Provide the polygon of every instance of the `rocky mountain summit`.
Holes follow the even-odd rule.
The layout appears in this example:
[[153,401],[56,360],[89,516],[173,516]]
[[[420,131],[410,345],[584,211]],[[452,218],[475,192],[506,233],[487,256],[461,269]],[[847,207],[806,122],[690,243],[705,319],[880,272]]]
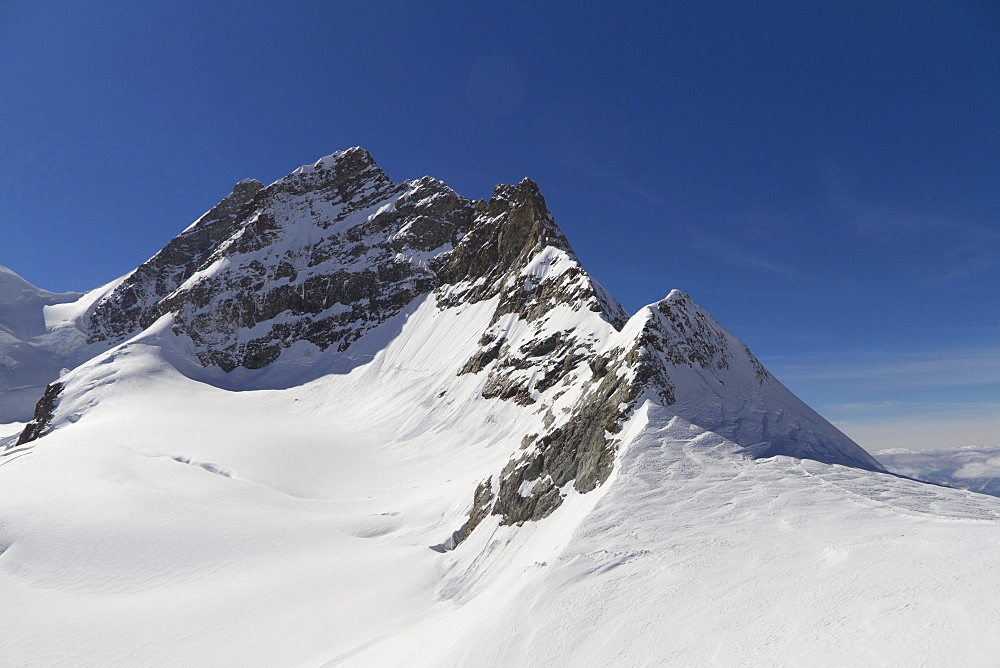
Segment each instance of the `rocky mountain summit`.
[[[72,324],[84,339],[79,346],[108,362],[133,342],[151,340],[153,331],[206,371],[205,382],[261,387],[268,369],[280,362],[315,368],[341,360],[345,369],[367,364],[402,330],[428,338],[430,349],[445,348],[447,361],[435,362],[433,397],[505,403],[515,406],[517,419],[502,428],[510,460],[467,492],[471,505],[466,522],[439,546],[453,548],[490,515],[507,525],[545,518],[573,491],[588,494],[612,476],[627,427],[641,405],[650,402],[730,441],[747,457],[793,456],[880,472],[879,463],[786,390],[741,343],[685,294],[678,291],[630,316],[582,267],[533,181],[497,186],[489,200],[469,200],[431,177],[395,184],[364,149],[354,148],[327,156],[267,186],[255,180],[240,181],[224,199],[128,276],[86,296]],[[66,373],[50,386],[17,443],[22,445],[87,417],[88,393],[97,385],[97,358]]]

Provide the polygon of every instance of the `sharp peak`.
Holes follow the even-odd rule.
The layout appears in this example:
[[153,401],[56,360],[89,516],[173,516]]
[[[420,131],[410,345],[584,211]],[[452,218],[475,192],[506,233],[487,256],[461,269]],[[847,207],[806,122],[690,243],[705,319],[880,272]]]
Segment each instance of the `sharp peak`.
[[417,179],[409,179],[403,184],[411,188],[418,188],[428,186],[443,187],[449,190],[453,190],[447,183],[439,179],[429,175],[425,175]]
[[640,309],[636,314],[645,325],[649,326],[664,317],[671,318],[671,314],[685,313],[689,316],[703,317],[716,328],[725,329],[712,314],[699,304],[687,293],[678,289],[672,289],[665,297]]
[[516,184],[499,184],[494,187],[493,197],[508,197],[518,194],[524,194],[541,197],[541,192],[536,182],[528,177],[524,177],[521,181]]
[[365,166],[373,166],[377,167],[377,164],[369,152],[361,146],[356,146],[342,150],[336,151],[320,158],[314,163],[303,165],[293,171],[292,174],[302,174],[334,168],[341,163],[350,161],[359,163]]
[[705,310],[692,299],[688,293],[678,289],[672,289],[665,297],[655,302],[646,305],[645,309],[653,310],[657,310],[661,307],[680,306],[691,305],[700,309]]
[[247,178],[236,183],[233,187],[228,198],[245,199],[265,187],[259,180],[252,178]]
[[690,295],[676,288],[672,289],[664,299],[660,300],[661,302],[665,301],[674,302],[688,300],[693,302]]
[[505,209],[509,207],[521,208],[526,205],[550,226],[555,224],[546,202],[538,186],[532,179],[525,177],[515,185],[509,184],[499,184],[495,187],[486,207],[496,210]]

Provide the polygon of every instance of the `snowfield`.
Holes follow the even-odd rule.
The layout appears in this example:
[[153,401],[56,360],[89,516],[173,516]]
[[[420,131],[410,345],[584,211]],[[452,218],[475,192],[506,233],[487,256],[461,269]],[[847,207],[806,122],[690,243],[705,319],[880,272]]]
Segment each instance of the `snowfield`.
[[1000,566],[1000,499],[856,469],[784,457],[744,459],[735,445],[646,402],[625,428],[623,447],[610,481],[590,494],[571,493],[550,518],[518,527],[490,518],[453,552],[431,550],[465,520],[471,489],[511,454],[498,425],[533,419],[515,404],[478,398],[475,377],[437,373],[442,354],[428,333],[476,327],[482,314],[437,312],[425,304],[371,362],[288,389],[229,391],[180,373],[164,325],[86,364],[88,413],[76,423],[0,460],[0,624],[6,631],[0,659],[5,665],[512,665],[704,664],[739,665],[991,665],[1000,654]]

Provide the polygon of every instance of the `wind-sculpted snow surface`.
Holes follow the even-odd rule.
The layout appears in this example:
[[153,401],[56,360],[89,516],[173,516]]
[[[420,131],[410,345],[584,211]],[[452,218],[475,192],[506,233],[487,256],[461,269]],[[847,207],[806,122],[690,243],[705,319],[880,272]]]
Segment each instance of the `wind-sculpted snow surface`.
[[[992,589],[1000,583],[989,551],[997,542],[997,502],[897,478],[783,387],[740,341],[679,290],[630,317],[584,270],[533,181],[497,186],[488,200],[470,200],[430,177],[394,184],[362,148],[331,155],[267,186],[249,179],[133,273],[67,304],[46,306],[46,328],[74,341],[71,367],[46,376],[31,423],[0,431],[0,625],[19,642],[0,646],[0,663],[50,663],[80,658],[92,663],[361,664],[533,663],[682,662],[817,662],[866,623],[872,631],[851,660],[886,657],[865,649],[888,641],[907,661],[934,660],[939,649],[973,662],[997,648],[973,636],[998,620]],[[936,559],[984,584],[957,590],[975,616],[950,624],[945,644],[906,642],[944,624],[930,594],[952,602]],[[812,646],[765,631],[806,622],[821,626]],[[861,605],[876,570],[892,571],[875,607]],[[837,567],[815,588],[808,578],[826,564]],[[887,553],[910,554],[898,573]],[[841,605],[859,620],[846,623],[832,609]],[[925,532],[943,543],[921,553]],[[916,591],[921,609],[905,609]]]

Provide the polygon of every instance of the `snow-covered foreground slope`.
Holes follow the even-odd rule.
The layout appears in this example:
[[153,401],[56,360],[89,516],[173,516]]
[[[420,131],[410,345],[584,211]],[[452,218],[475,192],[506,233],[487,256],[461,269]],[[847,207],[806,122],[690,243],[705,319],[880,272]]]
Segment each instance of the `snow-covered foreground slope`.
[[502,530],[480,537],[482,554],[456,555],[441,591],[453,607],[401,634],[340,658],[347,665],[879,665],[993,665],[1000,654],[1000,607],[996,595],[1000,581],[1000,504],[992,498],[844,467],[782,457],[754,461],[732,457],[734,445],[648,405],[637,419],[644,423],[620,461],[620,471],[595,507],[574,517],[572,535],[538,524],[529,535]]
[[362,148],[325,157],[268,186],[248,180],[131,274],[65,304],[29,305],[34,330],[18,332],[17,346],[65,340],[64,368],[36,365],[49,384],[22,432],[19,417],[0,433],[0,664],[270,665],[747,664],[985,662],[997,654],[1000,500],[898,478],[783,387],[736,337],[679,290],[630,316],[584,271],[532,181],[498,186],[489,200],[468,200],[432,178],[393,184]]
[[590,494],[572,494],[547,520],[516,527],[490,517],[455,551],[431,550],[467,513],[467,488],[507,458],[496,439],[497,425],[514,418],[509,404],[460,401],[440,412],[430,410],[433,379],[387,354],[375,363],[393,379],[374,397],[361,369],[292,390],[233,393],[187,379],[139,343],[119,365],[122,394],[109,393],[92,421],[48,435],[32,452],[0,458],[0,550],[0,626],[6,630],[0,661],[6,665],[106,664],[145,665],[605,665],[612,664],[829,665],[990,665],[999,653],[1000,501],[850,468],[782,457],[752,461],[734,455],[737,446],[646,404],[626,428],[624,451],[609,482]]
[[457,314],[422,305],[370,363],[289,389],[233,392],[180,374],[163,325],[79,369],[91,387],[86,417],[0,459],[0,627],[5,628],[0,664],[235,665],[625,665],[653,663],[912,665],[918,663],[988,665],[999,653],[1000,500],[871,472],[789,458],[747,459],[737,445],[646,402],[624,426],[619,457],[608,483],[588,494],[572,493],[545,521],[506,526],[491,515],[453,552],[433,551],[468,514],[468,490],[507,461],[511,426],[527,429],[534,417],[512,402],[481,400],[475,375],[443,375],[431,332],[461,340],[489,321],[490,303]]

